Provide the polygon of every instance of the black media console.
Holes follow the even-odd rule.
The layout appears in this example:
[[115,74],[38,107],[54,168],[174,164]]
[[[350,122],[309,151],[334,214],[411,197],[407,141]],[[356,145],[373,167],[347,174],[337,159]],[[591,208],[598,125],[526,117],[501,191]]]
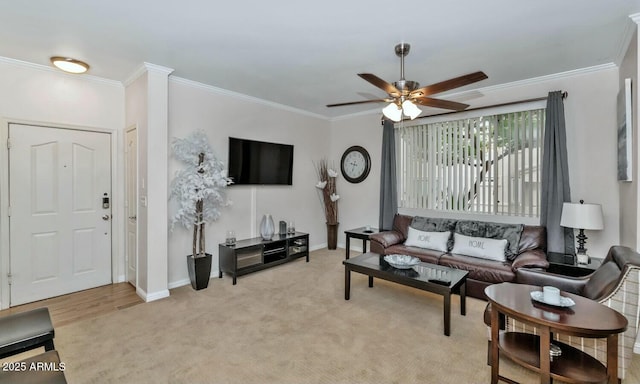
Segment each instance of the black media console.
[[301,257],[306,256],[306,261],[309,262],[309,235],[305,233],[296,232],[292,234],[283,235],[275,234],[272,240],[265,241],[260,237],[236,241],[236,245],[230,246],[223,243],[219,244],[219,274],[221,278],[223,272],[230,274],[233,278],[233,284],[236,285],[236,277],[288,262]]

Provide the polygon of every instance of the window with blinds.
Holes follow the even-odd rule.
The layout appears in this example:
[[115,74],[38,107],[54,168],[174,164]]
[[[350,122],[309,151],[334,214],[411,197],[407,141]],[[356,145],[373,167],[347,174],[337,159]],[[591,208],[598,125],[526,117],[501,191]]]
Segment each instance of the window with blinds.
[[450,121],[442,121],[405,127],[401,126],[396,129],[399,207],[474,213],[538,217],[539,211],[542,150],[545,108],[485,116],[473,117]]

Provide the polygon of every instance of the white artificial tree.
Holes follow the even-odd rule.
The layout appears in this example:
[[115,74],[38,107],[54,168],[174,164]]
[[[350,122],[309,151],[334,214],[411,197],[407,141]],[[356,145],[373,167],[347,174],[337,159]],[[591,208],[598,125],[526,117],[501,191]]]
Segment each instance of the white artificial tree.
[[221,208],[230,204],[226,197],[225,187],[233,182],[227,176],[227,172],[224,168],[224,163],[216,158],[209,144],[207,136],[201,129],[184,138],[173,138],[172,147],[175,157],[186,165],[183,169],[177,171],[171,185],[170,198],[175,198],[179,205],[177,211],[171,218],[171,230],[177,222],[188,229],[193,228],[193,242],[192,257],[205,257],[205,224],[217,220],[221,214]]

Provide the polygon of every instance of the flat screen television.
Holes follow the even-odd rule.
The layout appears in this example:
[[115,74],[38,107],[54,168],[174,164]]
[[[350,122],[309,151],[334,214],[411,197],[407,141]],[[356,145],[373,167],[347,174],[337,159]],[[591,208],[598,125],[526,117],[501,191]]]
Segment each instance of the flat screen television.
[[228,158],[228,175],[233,181],[233,185],[292,185],[293,157],[294,145],[281,144],[229,137]]

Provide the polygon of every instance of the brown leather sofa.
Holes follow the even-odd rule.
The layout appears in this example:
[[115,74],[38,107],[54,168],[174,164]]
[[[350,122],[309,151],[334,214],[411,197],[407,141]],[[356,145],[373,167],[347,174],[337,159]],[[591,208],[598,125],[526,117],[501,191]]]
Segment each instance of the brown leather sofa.
[[[466,288],[467,295],[485,300],[484,288],[489,285],[502,282],[517,282],[516,272],[520,269],[532,268],[545,269],[549,266],[546,255],[546,229],[541,226],[523,226],[517,249],[517,254],[510,260],[503,262],[496,261],[458,254],[408,246],[404,245],[408,232],[408,227],[415,221],[413,216],[397,214],[394,218],[393,229],[370,235],[370,251],[381,254],[405,254],[420,258],[424,262],[446,266],[469,271]],[[464,220],[448,220],[449,228],[454,232],[457,223]],[[477,222],[488,224],[493,223]]]

